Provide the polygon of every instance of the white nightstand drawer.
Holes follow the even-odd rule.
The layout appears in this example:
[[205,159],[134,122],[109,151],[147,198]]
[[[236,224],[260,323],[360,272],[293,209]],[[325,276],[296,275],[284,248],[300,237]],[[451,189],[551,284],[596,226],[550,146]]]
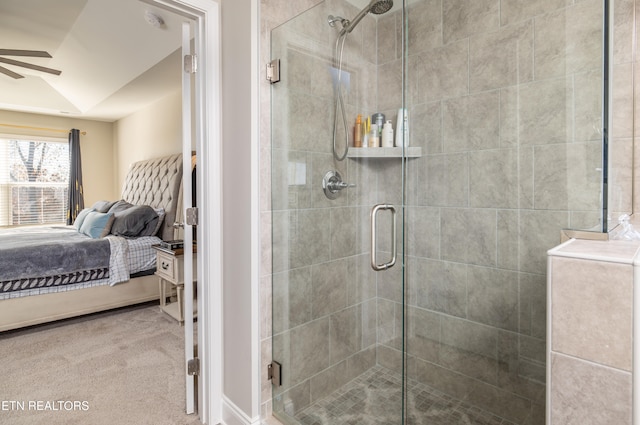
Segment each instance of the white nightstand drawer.
[[178,283],[181,279],[181,274],[179,268],[178,262],[176,257],[169,254],[158,252],[157,259],[157,274],[166,279],[174,283]]

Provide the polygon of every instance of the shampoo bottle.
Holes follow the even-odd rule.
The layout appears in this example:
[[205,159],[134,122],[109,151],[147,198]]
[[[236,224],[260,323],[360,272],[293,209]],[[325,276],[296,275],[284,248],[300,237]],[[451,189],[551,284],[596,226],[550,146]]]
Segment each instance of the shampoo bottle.
[[362,147],[362,119],[360,114],[358,114],[354,128],[354,147]]

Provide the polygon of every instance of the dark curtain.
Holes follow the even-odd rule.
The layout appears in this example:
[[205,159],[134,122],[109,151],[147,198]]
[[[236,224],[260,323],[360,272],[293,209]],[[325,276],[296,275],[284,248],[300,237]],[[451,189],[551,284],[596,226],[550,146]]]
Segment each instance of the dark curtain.
[[80,133],[78,129],[72,129],[69,134],[70,173],[69,180],[67,215],[67,225],[72,225],[78,214],[84,207],[84,202],[82,178],[80,143]]

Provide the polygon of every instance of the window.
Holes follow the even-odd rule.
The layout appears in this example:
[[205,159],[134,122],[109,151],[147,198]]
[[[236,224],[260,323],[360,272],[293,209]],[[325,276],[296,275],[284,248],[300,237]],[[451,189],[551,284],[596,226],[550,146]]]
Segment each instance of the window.
[[0,138],[0,226],[13,226],[43,224],[64,224],[66,220],[67,197],[69,176],[69,152],[67,140],[53,141],[46,141],[35,139],[24,139]]

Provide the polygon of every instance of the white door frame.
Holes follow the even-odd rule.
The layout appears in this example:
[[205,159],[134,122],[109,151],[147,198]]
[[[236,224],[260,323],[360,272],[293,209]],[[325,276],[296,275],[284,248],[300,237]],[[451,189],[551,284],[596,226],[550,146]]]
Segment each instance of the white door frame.
[[216,0],[142,0],[149,3],[194,20],[195,53],[198,58],[198,70],[195,77],[201,90],[196,91],[193,113],[200,115],[200,125],[196,130],[198,171],[196,184],[199,214],[199,224],[197,228],[198,247],[197,258],[198,328],[198,356],[200,360],[200,371],[198,379],[198,412],[201,422],[208,424],[222,423],[222,384],[223,380],[222,361],[222,219],[221,211],[222,199],[222,178],[221,105],[221,69],[220,64],[221,44],[220,33],[221,19],[220,2]]

